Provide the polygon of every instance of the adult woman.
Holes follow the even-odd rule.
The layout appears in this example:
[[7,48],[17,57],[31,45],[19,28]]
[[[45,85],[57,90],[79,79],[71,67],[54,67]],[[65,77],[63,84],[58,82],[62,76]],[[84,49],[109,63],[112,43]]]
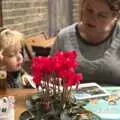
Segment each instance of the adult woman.
[[72,50],[76,50],[78,55],[77,59],[80,63],[80,66],[77,71],[79,72],[79,71],[83,72],[84,78],[84,82],[98,82],[110,84],[120,85],[120,52],[119,54],[120,48],[120,27],[118,19],[119,19],[120,13],[120,0],[83,0],[82,3],[82,8],[80,12],[81,14],[81,18],[80,22],[72,25],[62,30],[61,31],[58,35],[58,37],[51,51],[51,53],[52,53],[58,50],[64,50],[62,51]]

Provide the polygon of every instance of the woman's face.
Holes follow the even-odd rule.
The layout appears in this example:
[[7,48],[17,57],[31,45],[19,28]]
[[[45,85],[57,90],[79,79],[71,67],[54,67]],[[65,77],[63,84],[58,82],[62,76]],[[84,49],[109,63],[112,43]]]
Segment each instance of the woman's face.
[[15,46],[10,49],[8,50],[10,51],[7,50],[4,52],[3,53],[4,58],[3,56],[3,62],[6,67],[7,71],[11,72],[18,71],[20,69],[23,62],[23,57],[21,53],[21,43],[19,42],[17,42]]
[[104,1],[105,0],[84,0],[81,13],[81,21],[84,27],[86,33],[87,31],[87,34],[95,34],[93,35],[101,34],[101,35],[107,32],[110,32],[115,24],[117,19],[117,16],[114,16],[113,13],[109,7]]

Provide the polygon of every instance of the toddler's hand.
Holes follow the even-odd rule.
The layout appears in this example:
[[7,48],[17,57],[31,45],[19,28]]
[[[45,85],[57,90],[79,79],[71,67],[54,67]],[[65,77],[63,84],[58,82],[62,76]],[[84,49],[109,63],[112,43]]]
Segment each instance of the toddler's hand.
[[30,87],[36,88],[36,86],[34,82],[33,81],[33,77],[27,74],[24,74],[22,77],[22,82],[23,86],[27,87],[28,86],[32,86]]

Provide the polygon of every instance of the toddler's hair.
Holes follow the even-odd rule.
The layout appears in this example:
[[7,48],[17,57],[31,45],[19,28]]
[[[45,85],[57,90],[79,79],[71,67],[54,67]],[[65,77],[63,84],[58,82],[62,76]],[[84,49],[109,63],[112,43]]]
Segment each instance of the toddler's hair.
[[12,30],[8,28],[2,28],[0,31],[0,50],[12,49],[10,48],[14,47],[16,47],[14,46],[18,43],[16,42],[21,42],[21,46],[23,43],[24,39],[24,35],[21,33],[15,30]]

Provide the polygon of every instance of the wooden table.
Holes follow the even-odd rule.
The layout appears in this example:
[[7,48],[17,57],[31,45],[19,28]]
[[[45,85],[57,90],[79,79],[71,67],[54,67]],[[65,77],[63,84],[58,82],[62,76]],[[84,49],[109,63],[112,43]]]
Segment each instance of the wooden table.
[[34,89],[19,89],[15,88],[13,89],[8,89],[5,93],[2,91],[0,91],[0,95],[1,97],[4,96],[15,96],[15,120],[19,120],[19,118],[20,114],[26,110],[25,102],[26,96],[32,94],[36,92],[36,90]]

